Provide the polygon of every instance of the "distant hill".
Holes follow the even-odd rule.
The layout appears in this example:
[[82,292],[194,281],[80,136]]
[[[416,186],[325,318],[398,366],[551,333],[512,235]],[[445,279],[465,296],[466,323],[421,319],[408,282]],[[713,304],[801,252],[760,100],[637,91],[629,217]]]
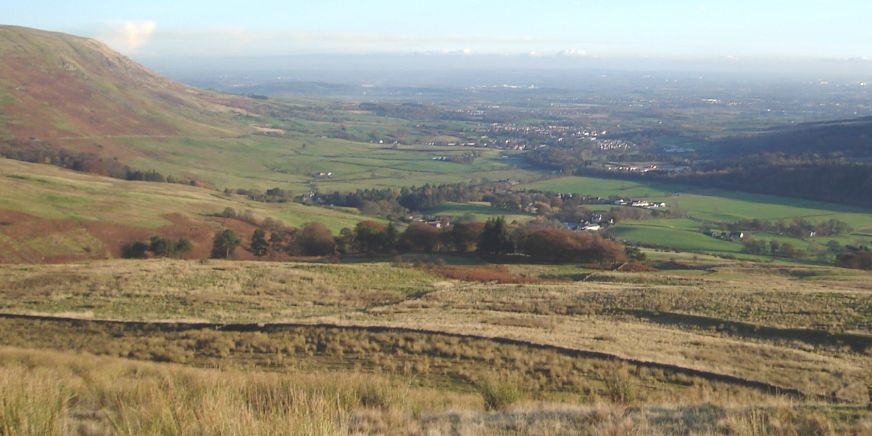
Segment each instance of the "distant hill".
[[694,168],[694,173],[672,177],[683,182],[741,191],[797,197],[868,207],[872,207],[872,117],[854,119],[807,123],[775,128],[718,141]]
[[233,136],[244,130],[243,123],[233,122],[234,114],[245,113],[249,100],[194,89],[163,78],[95,40],[57,33],[12,26],[0,26],[0,143],[7,153],[11,150],[20,152],[29,148],[61,148],[76,153],[91,153],[112,158],[135,156],[139,153],[128,145],[131,137],[155,137],[181,135]]
[[762,132],[730,138],[720,147],[720,151],[725,154],[782,153],[789,156],[814,155],[825,157],[845,157],[865,159],[872,159],[872,116],[863,118],[807,123],[770,129]]

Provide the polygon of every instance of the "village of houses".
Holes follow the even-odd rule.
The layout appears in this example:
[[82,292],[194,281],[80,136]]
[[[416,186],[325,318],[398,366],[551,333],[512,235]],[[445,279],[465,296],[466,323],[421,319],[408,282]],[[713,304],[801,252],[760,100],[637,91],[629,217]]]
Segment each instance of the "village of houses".
[[[565,228],[575,231],[588,231],[597,232],[603,230],[609,226],[615,224],[614,220],[601,213],[594,212],[577,222],[565,222],[561,223]],[[666,208],[669,206],[664,202],[650,202],[646,200],[635,200],[622,198],[611,201],[605,198],[598,197],[592,200],[599,204],[612,204],[618,206],[640,208],[653,210]],[[445,216],[416,217],[410,216],[411,220],[419,222],[425,222],[438,228],[448,225],[457,217]],[[532,204],[527,206],[526,212],[533,213],[539,213]],[[572,198],[573,194],[563,194]]]

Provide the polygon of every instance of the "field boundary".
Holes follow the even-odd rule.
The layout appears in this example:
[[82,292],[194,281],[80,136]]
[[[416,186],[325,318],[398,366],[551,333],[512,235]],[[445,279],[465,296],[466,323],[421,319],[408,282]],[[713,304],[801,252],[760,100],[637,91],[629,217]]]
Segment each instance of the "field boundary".
[[762,381],[749,379],[737,376],[666,363],[628,358],[609,353],[561,346],[505,337],[468,334],[416,328],[372,325],[347,325],[327,323],[234,323],[114,320],[108,319],[92,319],[69,317],[8,313],[0,312],[0,319],[26,320],[47,322],[68,323],[75,325],[110,325],[141,329],[149,327],[155,328],[159,331],[174,332],[192,330],[212,330],[232,332],[272,332],[290,328],[310,328],[340,330],[369,333],[422,334],[473,340],[488,341],[496,343],[549,351],[572,357],[596,359],[623,363],[636,366],[673,372],[705,379],[759,390],[774,395],[781,395],[827,402],[847,404],[852,402],[834,395],[807,393],[795,388],[780,386]]

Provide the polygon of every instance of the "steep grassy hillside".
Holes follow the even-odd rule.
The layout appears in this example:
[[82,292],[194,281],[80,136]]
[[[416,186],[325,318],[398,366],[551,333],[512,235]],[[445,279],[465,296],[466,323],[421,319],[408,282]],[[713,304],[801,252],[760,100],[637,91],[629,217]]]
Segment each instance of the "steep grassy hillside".
[[[216,191],[177,184],[126,181],[65,170],[53,166],[0,159],[0,262],[55,262],[120,256],[121,245],[131,241],[147,239],[151,235],[191,239],[195,245],[190,257],[207,257],[211,246],[211,238],[217,230],[226,227],[236,229],[246,242],[254,228],[248,223],[211,216],[231,207],[240,212],[248,210],[259,220],[268,217],[296,226],[315,221],[325,224],[335,232],[344,227],[353,227],[362,217],[343,211],[291,203],[275,204],[256,203],[237,196],[226,196]],[[241,249],[239,253],[244,259],[248,254]]]
[[11,26],[0,26],[0,114],[0,133],[4,139],[22,147],[42,143],[105,155],[123,156],[131,150],[121,147],[125,136],[161,136],[187,134],[218,136],[233,136],[242,131],[241,124],[229,123],[232,119],[233,105],[242,105],[242,98],[236,101],[190,88],[163,78],[94,40],[69,35]]
[[[354,105],[317,101],[264,101],[194,89],[163,78],[96,41],[75,36],[10,26],[0,26],[0,155],[29,161],[52,163],[80,170],[124,177],[125,166],[144,171],[155,170],[166,176],[196,181],[219,188],[281,188],[300,193],[312,190],[326,191],[460,181],[485,178],[494,179],[530,177],[530,172],[518,170],[519,160],[507,159],[497,151],[485,150],[475,162],[465,164],[435,160],[439,156],[456,156],[469,151],[460,147],[394,146],[395,137],[418,143],[432,142],[434,133],[417,129],[415,122],[367,114]],[[331,177],[318,177],[320,172],[333,173]]]

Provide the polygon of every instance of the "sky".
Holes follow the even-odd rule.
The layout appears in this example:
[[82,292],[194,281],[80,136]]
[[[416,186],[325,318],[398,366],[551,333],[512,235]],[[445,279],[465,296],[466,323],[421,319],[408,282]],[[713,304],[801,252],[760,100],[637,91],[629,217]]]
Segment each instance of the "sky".
[[872,0],[550,0],[522,1],[464,0],[415,1],[375,0],[251,0],[247,1],[153,0],[140,2],[93,0],[0,1],[0,22],[93,37],[132,57],[179,56],[280,56],[310,54],[452,53],[607,58],[612,57],[737,59],[748,58],[837,59],[872,60]]

